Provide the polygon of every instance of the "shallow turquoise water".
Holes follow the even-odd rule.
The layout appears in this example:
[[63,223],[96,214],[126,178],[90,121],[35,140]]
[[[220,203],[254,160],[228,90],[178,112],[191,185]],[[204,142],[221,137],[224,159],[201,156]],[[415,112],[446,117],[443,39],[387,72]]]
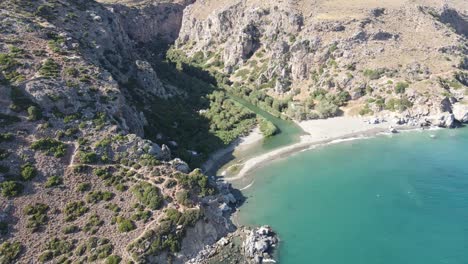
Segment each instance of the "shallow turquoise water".
[[[243,192],[249,198],[241,208],[239,216],[242,223],[253,225],[269,224],[278,232],[282,241],[279,252],[280,263],[289,264],[317,263],[324,264],[383,264],[410,263],[421,264],[444,263],[468,263],[468,129],[404,133],[393,137],[385,136],[336,144],[296,154],[288,158],[276,161],[254,172],[256,181],[253,187]],[[430,134],[437,135],[436,139],[431,139]]]

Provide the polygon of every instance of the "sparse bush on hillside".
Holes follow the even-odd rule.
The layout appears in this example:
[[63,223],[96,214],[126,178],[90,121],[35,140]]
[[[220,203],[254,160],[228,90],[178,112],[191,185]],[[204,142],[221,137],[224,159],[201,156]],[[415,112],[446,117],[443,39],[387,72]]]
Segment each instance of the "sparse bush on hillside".
[[106,191],[95,191],[88,193],[86,197],[86,201],[89,203],[97,203],[101,201],[109,201],[113,199],[114,195],[113,193]]
[[80,183],[77,187],[77,191],[81,192],[85,192],[90,190],[91,188],[91,184],[89,183]]
[[38,140],[31,144],[31,148],[34,150],[39,150],[46,153],[47,155],[51,155],[52,153],[56,158],[65,156],[66,150],[67,145],[64,143],[51,138],[44,138],[39,140]]
[[151,217],[152,216],[152,212],[148,210],[138,209],[136,213],[133,215],[132,215],[131,219],[135,221],[142,221],[146,223]]
[[28,181],[33,179],[36,176],[37,172],[37,171],[33,165],[29,163],[25,163],[21,168],[21,176],[24,181]]
[[65,238],[61,239],[60,239],[56,237],[48,241],[45,246],[45,250],[39,257],[39,261],[43,263],[58,257],[64,255],[71,253],[73,249],[74,245],[74,243],[70,241],[65,240]]
[[1,133],[0,136],[0,143],[5,142],[10,142],[14,139],[14,135],[11,133]]
[[29,205],[24,208],[24,213],[29,216],[27,224],[27,228],[30,228],[34,232],[38,231],[40,227],[46,224],[48,220],[47,213],[48,209],[49,211],[49,206],[45,204],[39,203],[37,203],[33,205]]
[[112,255],[110,256],[106,259],[105,264],[119,264],[121,261],[121,257],[116,255]]
[[48,178],[44,186],[47,188],[55,187],[61,185],[63,182],[62,178],[59,176],[52,176]]
[[74,225],[69,225],[71,226],[66,226],[62,228],[62,232],[65,234],[70,234],[78,232],[81,229],[78,226]]
[[180,185],[192,191],[193,191],[203,197],[208,195],[212,195],[215,193],[215,189],[209,184],[208,177],[201,172],[202,171],[198,169],[194,170],[194,171],[187,175],[188,174],[176,173],[175,177]]
[[8,198],[18,196],[22,193],[23,189],[24,188],[22,184],[14,181],[6,181],[1,183],[0,184],[1,192],[4,197]]
[[42,114],[41,110],[37,107],[35,106],[31,106],[27,109],[28,115],[28,120],[32,121],[36,121],[42,118]]
[[189,208],[193,204],[190,198],[190,196],[189,192],[185,190],[182,190],[176,193],[176,198],[179,203],[185,206],[189,206]]
[[0,257],[1,263],[7,264],[11,264],[15,263],[15,261],[20,255],[22,251],[23,247],[20,242],[14,241],[16,242],[10,242],[9,241],[2,243],[0,246]]
[[89,209],[86,207],[84,202],[82,201],[73,201],[75,202],[70,202],[66,205],[64,210],[65,218],[66,221],[73,221],[77,219],[79,217],[83,215],[88,212]]
[[92,214],[88,219],[88,220],[83,228],[83,231],[88,232],[86,233],[94,234],[98,231],[99,227],[103,225],[104,223],[104,221],[100,219],[100,217],[96,214]]
[[366,104],[359,112],[359,114],[363,116],[368,115],[372,115],[374,112],[369,108],[369,104]]
[[112,254],[113,250],[113,246],[109,239],[103,238],[94,237],[90,237],[88,240],[83,242],[76,248],[75,253],[76,256],[82,256],[87,254],[87,262],[95,262],[98,260],[102,260],[108,257]]
[[135,229],[136,229],[136,227],[134,223],[130,219],[126,219],[122,217],[117,217],[118,230],[121,232],[129,232]]
[[96,153],[92,152],[88,152],[80,151],[77,156],[78,156],[81,163],[88,164],[92,164],[97,162],[98,160],[98,156]]
[[49,58],[44,62],[39,70],[40,75],[46,78],[54,78],[59,76],[60,72],[60,65],[55,62],[54,60]]
[[404,111],[407,109],[412,107],[414,105],[405,97],[403,97],[399,99],[393,98],[390,99],[386,102],[385,107],[386,110],[403,112]]
[[140,182],[132,187],[131,190],[132,192],[140,202],[148,207],[153,210],[159,209],[162,205],[164,200],[158,188],[146,182]]
[[397,94],[401,94],[405,93],[406,90],[409,86],[409,84],[405,82],[398,82],[395,87],[395,91]]
[[374,69],[376,70],[370,69],[365,69],[363,73],[365,77],[369,78],[371,80],[375,80],[380,79],[385,72],[385,70],[383,69]]

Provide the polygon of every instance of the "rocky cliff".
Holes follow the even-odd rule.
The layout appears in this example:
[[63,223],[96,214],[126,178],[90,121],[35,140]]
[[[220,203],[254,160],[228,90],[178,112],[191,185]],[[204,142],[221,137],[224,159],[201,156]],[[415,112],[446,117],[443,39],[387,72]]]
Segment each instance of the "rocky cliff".
[[[466,25],[467,21],[466,1],[447,1],[443,4],[436,1],[394,1],[387,3],[372,1],[347,2],[343,1],[293,1],[263,2],[251,0],[225,1],[206,1],[199,1],[185,9],[181,31],[175,47],[197,60],[202,61],[202,67],[227,74],[234,86],[248,87],[262,92],[275,98],[284,99],[298,107],[289,112],[289,116],[299,119],[325,117],[322,96],[328,96],[328,101],[340,107],[347,114],[370,114],[395,115],[415,119],[422,123],[429,119],[451,114],[451,104],[462,101],[466,94],[466,70],[462,65],[467,53]],[[336,104],[333,94],[344,99]],[[331,114],[339,114],[336,108]]]
[[[172,7],[167,3],[146,6],[141,9],[136,7],[107,5],[88,0],[64,1],[58,0],[44,1],[9,0],[0,2],[0,234],[0,263],[155,263],[183,263],[196,256],[206,244],[212,244],[235,229],[229,219],[230,207],[236,204],[229,185],[221,184],[197,171],[173,154],[178,150],[177,143],[158,144],[148,139],[152,136],[166,143],[171,139],[159,131],[149,131],[147,114],[153,111],[144,106],[168,100],[186,100],[188,92],[162,80],[156,70],[158,64],[141,53],[141,44],[150,49],[159,41],[166,44],[176,38],[184,3]],[[139,32],[136,28],[141,23],[148,27]],[[164,125],[174,130],[173,122]],[[151,28],[155,29],[147,34],[142,34]]]

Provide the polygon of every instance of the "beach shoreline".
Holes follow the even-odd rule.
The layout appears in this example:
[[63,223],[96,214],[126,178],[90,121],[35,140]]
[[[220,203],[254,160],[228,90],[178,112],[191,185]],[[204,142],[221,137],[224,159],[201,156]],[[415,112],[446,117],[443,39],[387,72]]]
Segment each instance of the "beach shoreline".
[[218,150],[212,154],[207,161],[203,163],[202,168],[203,171],[208,174],[215,174],[218,169],[235,157],[232,156],[234,152],[246,149],[262,141],[265,138],[258,127],[253,128],[248,135],[240,137],[226,147]]
[[[307,133],[303,137],[302,135],[299,142],[270,151],[247,160],[237,165],[241,166],[239,172],[231,177],[223,177],[224,181],[233,182],[243,179],[249,172],[262,166],[267,163],[277,159],[286,157],[298,152],[332,143],[356,139],[373,137],[383,133],[392,133],[390,129],[395,129],[399,131],[418,129],[418,127],[403,125],[398,125],[392,122],[383,122],[373,123],[368,121],[373,118],[357,117],[337,117],[327,119],[303,121],[295,123]],[[234,151],[237,149],[234,146]]]

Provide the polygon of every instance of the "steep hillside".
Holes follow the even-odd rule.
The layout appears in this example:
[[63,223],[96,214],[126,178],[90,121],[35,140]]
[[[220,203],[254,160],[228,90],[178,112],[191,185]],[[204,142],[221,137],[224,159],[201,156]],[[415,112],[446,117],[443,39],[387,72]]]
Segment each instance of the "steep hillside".
[[466,94],[467,14],[467,1],[446,1],[444,6],[438,1],[392,1],[385,3],[378,1],[298,1],[262,2],[252,0],[234,1],[207,1],[198,1],[185,10],[181,30],[174,51],[188,54],[194,63],[205,69],[215,72],[221,72],[228,75],[231,92],[242,95],[266,109],[282,113],[299,120],[329,117],[340,114],[357,115],[379,114],[388,117],[396,116],[406,118],[408,122],[425,124],[429,122],[439,125],[439,118],[451,119],[451,104],[462,100]]
[[278,240],[270,228],[236,229],[229,217],[238,202],[229,185],[207,176],[197,169],[214,151],[227,145],[260,123],[272,135],[276,128],[236,101],[239,96],[284,119],[304,120],[339,115],[378,115],[388,118],[396,116],[403,123],[452,127],[461,122],[468,122],[468,108],[464,97],[468,94],[467,23],[466,1],[452,1],[443,7],[436,1],[392,1],[390,5],[371,0],[351,1],[283,1],[145,0],[2,0],[0,7],[0,263],[221,263],[258,263],[268,259]]
[[[157,5],[149,7],[149,17],[140,17],[141,9],[130,9],[126,6],[106,6],[90,0],[63,1],[59,0],[41,1],[9,0],[0,2],[0,193],[1,263],[183,263],[194,257],[206,246],[235,230],[228,217],[232,207],[236,202],[229,185],[216,182],[177,158],[181,152],[194,164],[204,159],[210,152],[249,130],[256,121],[252,113],[233,103],[212,85],[180,73],[173,65],[141,50],[151,51],[153,43],[159,44],[157,51],[175,38],[172,34],[172,21],[160,18],[169,13],[179,13],[183,5],[173,9]],[[225,141],[210,132],[210,118],[199,114],[202,105],[208,113],[215,113],[222,107],[237,114],[230,127],[219,128],[220,133],[232,133]],[[137,24],[154,19],[156,26],[163,19],[167,28],[161,27],[150,35],[143,36],[134,30]],[[181,145],[205,137],[205,143],[189,152],[190,145]],[[206,122],[196,123],[197,119],[180,126],[176,124],[197,115]],[[146,138],[158,140],[161,144],[154,143]],[[157,66],[162,78],[154,71]]]

